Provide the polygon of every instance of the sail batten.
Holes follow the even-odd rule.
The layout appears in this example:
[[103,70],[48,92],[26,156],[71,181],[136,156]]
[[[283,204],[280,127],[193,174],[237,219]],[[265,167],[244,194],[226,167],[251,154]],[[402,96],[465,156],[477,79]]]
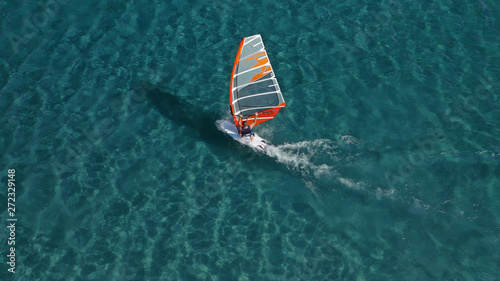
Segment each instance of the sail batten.
[[249,98],[256,97],[263,95],[265,95],[274,94],[278,92],[276,91],[271,91],[273,92],[268,92],[256,94],[243,97],[240,98],[234,101],[233,104],[241,100]]
[[261,65],[254,67],[242,72],[236,74],[233,76],[238,76],[254,70],[258,70],[260,68],[264,66],[271,66],[270,63],[266,63],[268,64]]
[[248,40],[244,43],[246,45],[258,38],[257,36],[253,36],[253,38],[251,37],[247,37],[247,39],[250,39]]
[[242,40],[234,63],[230,88],[230,104],[234,122],[237,123],[235,116],[241,115],[245,118],[253,118],[255,113],[259,113],[257,120],[257,125],[272,119],[286,105],[273,69],[266,50],[260,35],[256,35],[247,37]]
[[251,84],[254,84],[269,80],[271,80],[274,78],[268,78],[266,79],[262,79],[258,81],[251,82],[247,84],[241,85],[236,88],[233,88],[234,91],[235,89],[247,86]]
[[258,50],[253,53],[249,54],[242,58],[240,58],[240,61],[245,60],[256,55],[265,51],[265,50],[266,49],[262,48]]
[[[270,106],[266,107],[255,107],[258,109],[267,109],[274,108],[276,107]],[[237,115],[245,111],[252,110],[254,109],[242,109],[242,110],[235,113]],[[284,105],[282,106],[275,106],[278,108],[286,107]],[[258,117],[257,119],[261,119],[261,117]],[[275,117],[270,117],[270,119],[274,118]],[[262,117],[262,118],[266,118],[264,117]]]

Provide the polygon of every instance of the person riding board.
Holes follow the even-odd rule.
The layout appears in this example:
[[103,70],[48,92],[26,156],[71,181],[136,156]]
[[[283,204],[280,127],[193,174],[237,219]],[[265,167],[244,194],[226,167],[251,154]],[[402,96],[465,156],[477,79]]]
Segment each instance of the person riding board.
[[255,113],[255,115],[254,122],[250,125],[248,125],[246,119],[244,122],[243,120],[243,116],[241,115],[239,116],[238,125],[238,130],[240,133],[241,137],[250,136],[251,141],[253,142],[254,138],[254,135],[252,131],[253,128],[257,122],[257,119],[258,113]]

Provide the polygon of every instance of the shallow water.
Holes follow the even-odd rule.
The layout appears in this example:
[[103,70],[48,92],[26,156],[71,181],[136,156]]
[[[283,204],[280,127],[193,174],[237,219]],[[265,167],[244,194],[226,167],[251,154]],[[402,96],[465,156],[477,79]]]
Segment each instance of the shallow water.
[[[16,274],[10,274],[4,258],[0,280],[496,280],[500,273],[500,155],[499,103],[500,43],[500,6],[494,1],[385,1],[374,3],[359,1],[259,2],[228,2],[62,1],[1,1],[2,33],[0,63],[0,113],[3,123],[0,145],[3,171],[16,169]],[[258,153],[233,141],[216,128],[215,119],[230,119],[227,103],[230,73],[241,37],[261,33],[288,106],[275,119],[255,128],[258,134],[270,142],[266,153]],[[6,228],[0,238],[4,257],[8,252]],[[0,193],[0,201],[7,202],[7,191]],[[1,215],[7,226],[6,203]]]

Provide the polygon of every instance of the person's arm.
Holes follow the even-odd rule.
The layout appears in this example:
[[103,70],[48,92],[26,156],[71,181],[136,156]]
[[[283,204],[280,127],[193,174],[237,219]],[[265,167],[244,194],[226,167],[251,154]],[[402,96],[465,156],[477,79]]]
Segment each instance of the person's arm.
[[254,129],[253,128],[257,122],[257,119],[258,113],[255,113],[255,116],[253,124],[250,125],[250,129]]
[[239,117],[238,126],[241,127],[242,125],[243,117],[240,113]]
[[241,137],[242,135],[241,131],[242,123],[243,115],[242,117],[241,113],[238,117],[237,129],[240,135]]

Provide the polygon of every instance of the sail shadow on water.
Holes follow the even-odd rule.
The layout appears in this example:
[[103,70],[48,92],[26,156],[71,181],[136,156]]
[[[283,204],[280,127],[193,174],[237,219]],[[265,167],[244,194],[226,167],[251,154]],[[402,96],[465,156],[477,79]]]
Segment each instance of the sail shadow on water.
[[201,139],[212,144],[225,145],[229,142],[227,140],[215,126],[216,113],[204,110],[203,107],[192,103],[182,98],[167,92],[163,92],[158,89],[155,89],[147,92],[147,97],[163,116],[167,118],[179,126],[185,126],[189,129],[184,132],[189,136]]
[[311,190],[321,192],[331,188],[333,181],[338,181],[340,176],[337,171],[336,158],[343,152],[337,150],[337,142],[329,140],[321,140],[305,141],[297,143],[290,143],[270,145],[266,154],[255,153],[251,148],[246,148],[237,144],[223,134],[216,126],[217,113],[205,110],[202,106],[194,104],[185,99],[170,93],[156,89],[147,92],[147,96],[149,100],[162,115],[180,127],[185,127],[186,141],[197,139],[203,141],[208,144],[207,148],[217,155],[229,161],[248,161],[254,167],[265,169],[279,170],[288,174],[291,172]]
[[[203,108],[203,106],[194,104],[184,99],[173,94],[156,89],[147,92],[147,99],[156,107],[160,114],[168,119],[180,127],[187,127],[184,131],[186,141],[193,141],[200,140],[204,142],[213,155],[228,162],[232,162],[236,166],[242,162],[253,166],[257,164],[251,161],[258,159],[258,166],[263,169],[283,169],[279,165],[278,167],[272,158],[257,154],[252,149],[244,147],[233,141],[217,128],[215,121],[216,121],[218,113],[208,111]],[[230,175],[223,174],[229,171],[207,171],[221,177]],[[238,173],[233,171],[231,177]]]

